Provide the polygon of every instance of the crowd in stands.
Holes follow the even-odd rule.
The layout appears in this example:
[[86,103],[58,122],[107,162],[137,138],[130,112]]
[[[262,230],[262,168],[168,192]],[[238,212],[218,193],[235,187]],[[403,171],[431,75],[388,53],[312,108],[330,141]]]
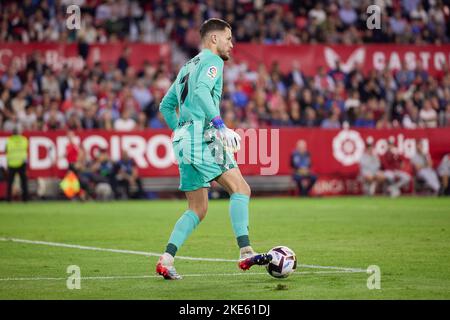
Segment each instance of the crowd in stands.
[[226,85],[222,108],[225,120],[230,127],[289,126],[332,128],[341,128],[345,122],[354,127],[377,128],[396,128],[401,127],[411,129],[422,127],[430,128],[450,125],[450,73],[447,67],[439,77],[433,77],[418,64],[416,70],[408,70],[404,64],[401,69],[392,72],[388,70],[380,71],[372,70],[367,76],[362,72],[360,64],[348,73],[342,71],[338,63],[335,69],[327,70],[323,67],[319,67],[315,76],[309,77],[303,74],[298,62],[294,61],[291,72],[284,76],[275,62],[268,71],[262,64],[256,72],[247,71],[243,74],[239,72],[241,65],[227,65],[225,72]]
[[[98,1],[80,0],[42,1],[26,0],[20,5],[15,1],[1,1],[0,42],[17,41],[53,41],[64,42],[79,41],[86,46],[94,42],[136,41],[153,42],[173,40],[193,54],[198,50],[198,26],[207,17],[221,17],[232,23],[235,40],[268,43],[312,43],[316,42],[341,43],[377,41],[448,43],[448,7],[440,0],[424,1],[414,0],[394,1],[380,1],[388,23],[378,32],[389,34],[376,36],[373,31],[360,26],[368,1],[193,1]],[[450,125],[450,73],[447,65],[439,75],[431,76],[418,61],[415,71],[407,69],[376,71],[364,74],[359,65],[349,72],[342,71],[338,65],[333,71],[320,66],[314,76],[303,75],[301,62],[294,61],[288,74],[281,73],[276,62],[271,66],[260,65],[257,70],[247,70],[246,65],[228,61],[225,68],[224,91],[221,108],[224,120],[229,127],[277,127],[290,126],[340,128],[345,122],[354,127],[385,128],[397,127],[412,128],[446,126]],[[77,73],[66,66],[60,71],[54,71],[46,65],[41,52],[28,56],[26,68],[18,71],[13,64],[0,77],[0,130],[11,131],[16,125],[25,130],[92,129],[119,130],[124,131],[167,127],[158,109],[160,101],[174,78],[179,66],[145,62],[140,69],[129,68],[126,51],[115,64],[105,66],[100,62]],[[79,31],[69,30],[63,25],[66,6],[73,3],[80,5],[82,12],[82,27]],[[360,35],[352,38],[348,33]]]
[[377,194],[388,194],[392,197],[398,197],[406,190],[412,189],[413,193],[428,193],[434,195],[450,195],[449,181],[450,171],[449,153],[443,156],[435,170],[429,151],[424,140],[418,139],[416,142],[417,152],[411,159],[407,159],[405,156],[400,154],[392,138],[388,139],[388,147],[386,152],[380,157],[375,151],[373,138],[369,137],[366,141],[366,147],[363,155],[359,161],[359,169],[360,167],[359,179],[362,183],[363,193],[370,196]]
[[122,154],[121,160],[115,162],[110,159],[107,150],[100,150],[94,159],[89,159],[81,149],[79,155],[74,167],[74,170],[80,183],[80,191],[79,196],[82,200],[93,199],[105,200],[110,199],[139,199],[145,197],[145,193],[143,187],[142,182],[138,174],[138,170],[134,161],[129,157],[127,153]]
[[[162,42],[173,40],[184,47],[195,49],[198,42],[197,31],[204,20],[215,17],[224,19],[233,26],[236,41],[266,43],[343,43],[390,42],[415,44],[428,43],[445,43],[449,41],[450,33],[448,26],[450,15],[448,2],[441,0],[276,0],[269,1],[259,0],[196,0],[192,1],[134,0],[27,0],[22,1],[5,0],[0,2],[1,21],[0,26],[0,42],[9,41],[39,41],[62,42],[82,40],[88,43],[123,41]],[[82,13],[82,33],[66,29],[66,7],[73,4],[78,5]],[[371,5],[376,5],[380,8],[382,29],[369,30],[366,23],[368,17],[367,8]]]
[[[282,75],[276,62],[269,69],[262,65],[256,70],[245,70],[245,64],[239,64],[229,61],[226,66],[224,76],[225,81],[221,108],[223,118],[229,128],[245,128],[297,126],[306,127],[341,128],[345,122],[354,127],[379,128],[430,128],[450,125],[450,73],[447,67],[437,76],[432,76],[419,65],[415,70],[402,69],[395,71],[373,71],[366,75],[357,66],[349,73],[343,72],[338,65],[336,69],[330,70],[320,67],[315,76],[304,76],[298,63],[294,63],[291,72]],[[24,130],[50,131],[64,129],[78,130],[85,129],[99,129],[125,131],[167,127],[158,109],[159,104],[174,76],[164,63],[145,63],[140,70],[125,67],[121,69],[120,58],[116,66],[108,66],[105,70],[100,62],[91,68],[86,67],[79,74],[67,67],[57,73],[45,65],[41,54],[30,55],[26,69],[19,71],[12,66],[0,77],[0,128],[4,131],[12,131],[15,126],[19,126]]]
[[65,157],[68,163],[68,169],[67,173],[74,173],[79,182],[80,189],[75,195],[82,200],[93,199],[105,200],[110,199],[120,199],[141,198],[145,197],[142,181],[139,175],[137,166],[135,162],[125,150],[118,161],[113,161],[110,157],[107,149],[100,149],[91,157],[87,155],[84,149],[77,144],[74,131],[69,130],[67,134],[68,142],[65,152]]
[[[77,43],[80,55],[86,62],[86,52],[91,44],[135,42],[150,43],[171,43],[188,58],[197,54],[200,39],[198,31],[203,21],[213,17],[221,18],[232,24],[234,41],[263,44],[361,44],[365,43],[430,44],[448,44],[450,39],[450,7],[447,1],[441,0],[223,0],[172,1],[154,0],[36,0],[14,1],[0,1],[0,43]],[[221,104],[222,117],[229,128],[285,127],[289,126],[337,129],[346,126],[372,128],[428,128],[450,126],[450,72],[448,64],[437,74],[430,74],[418,60],[412,71],[404,63],[399,70],[373,70],[366,75],[359,64],[345,73],[337,61],[335,69],[319,67],[313,77],[302,73],[302,61],[293,61],[289,73],[282,73],[276,60],[271,66],[260,65],[255,71],[231,59],[224,69],[224,88]],[[38,51],[26,57],[26,68],[18,70],[12,63],[0,77],[0,132],[66,130],[73,131],[95,129],[126,131],[167,127],[158,109],[160,102],[180,67],[175,59],[171,67],[162,62],[145,62],[137,69],[129,67],[129,53],[126,49],[115,64],[97,63],[77,71],[64,65],[62,70],[53,70]],[[134,162],[125,154],[116,163],[102,150],[91,160],[79,149],[69,166],[81,183],[81,198],[140,198],[145,196]],[[411,162],[408,176],[399,168],[389,169],[389,161],[377,158],[367,145],[368,176],[362,169],[361,175],[366,193],[373,194],[385,185],[390,196],[397,196],[414,177],[414,183],[422,181],[434,193],[449,193],[450,159],[448,154],[443,158],[435,174],[430,168],[428,156],[420,154]],[[308,196],[317,178],[309,169],[309,156],[302,141],[292,159],[300,195]],[[74,4],[81,8],[81,29],[67,29],[67,7]],[[381,8],[381,29],[367,29],[367,7],[374,4]]]
[[[399,152],[393,137],[389,137],[386,152],[380,156],[375,149],[374,138],[370,136],[366,139],[364,152],[359,161],[359,173],[358,178],[364,195],[373,196],[377,194],[398,197],[404,192],[411,191],[416,194],[450,195],[449,179],[450,175],[450,154],[445,154],[440,160],[435,169],[425,140],[416,139],[416,154],[410,159]],[[313,170],[312,159],[305,140],[301,139],[297,141],[296,147],[291,154],[292,179],[297,186],[298,191],[297,195],[303,197],[309,196],[319,176]]]

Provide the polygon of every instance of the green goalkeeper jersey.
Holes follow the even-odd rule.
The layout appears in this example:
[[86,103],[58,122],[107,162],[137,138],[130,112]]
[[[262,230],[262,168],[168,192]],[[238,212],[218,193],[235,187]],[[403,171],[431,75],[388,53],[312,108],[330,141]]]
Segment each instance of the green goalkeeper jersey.
[[[220,57],[208,49],[203,49],[199,54],[187,62],[180,70],[175,80],[162,100],[159,109],[163,115],[169,127],[174,130],[179,126],[195,122],[201,122],[204,128],[209,124],[212,119],[220,115],[219,105],[222,93],[223,83],[223,70],[224,62]],[[177,105],[179,108],[179,117],[177,117],[176,109]]]

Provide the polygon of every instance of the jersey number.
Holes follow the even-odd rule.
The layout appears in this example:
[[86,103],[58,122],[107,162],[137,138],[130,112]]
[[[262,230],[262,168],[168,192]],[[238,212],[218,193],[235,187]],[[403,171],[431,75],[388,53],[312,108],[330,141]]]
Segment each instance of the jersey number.
[[181,104],[183,104],[188,93],[188,87],[189,73],[188,73],[181,79],[180,84],[185,83],[181,96]]

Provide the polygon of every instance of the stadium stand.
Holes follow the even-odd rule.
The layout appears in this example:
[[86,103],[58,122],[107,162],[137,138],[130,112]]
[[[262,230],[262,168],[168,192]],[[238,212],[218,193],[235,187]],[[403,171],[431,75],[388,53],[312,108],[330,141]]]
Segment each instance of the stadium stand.
[[[14,44],[53,43],[76,44],[81,58],[87,62],[89,49],[95,44],[140,43],[164,44],[171,42],[171,63],[144,61],[138,69],[130,68],[127,49],[113,64],[105,65],[100,61],[92,67],[85,66],[80,72],[65,64],[60,71],[52,69],[39,52],[27,55],[23,70],[11,64],[0,75],[0,132],[11,132],[13,127],[20,126],[26,131],[90,130],[95,129],[124,131],[167,128],[158,110],[159,103],[181,64],[198,52],[199,36],[196,31],[204,20],[213,17],[223,18],[232,24],[235,42],[267,45],[330,44],[360,45],[371,44],[447,45],[450,38],[450,7],[445,1],[393,0],[373,2],[382,8],[382,30],[371,30],[366,27],[366,9],[373,1],[340,0],[312,1],[279,0],[269,1],[235,0],[213,1],[137,1],[63,0],[47,1],[25,0],[21,5],[16,1],[0,1],[0,44]],[[450,67],[445,63],[438,74],[431,74],[419,62],[413,71],[403,66],[397,70],[376,70],[366,73],[357,66],[350,70],[320,67],[314,75],[306,75],[301,64],[293,64],[289,72],[281,72],[277,61],[269,67],[248,68],[243,62],[230,60],[227,64],[221,109],[227,126],[231,128],[293,127],[342,128],[346,123],[355,128],[433,128],[450,126]],[[72,4],[80,5],[82,15],[82,27],[79,31],[66,29],[66,7]],[[176,183],[169,178],[165,180],[144,179],[144,188],[148,190],[159,189],[176,190]],[[293,185],[288,175],[272,182],[277,188],[291,190]],[[263,184],[249,181],[255,189],[267,187]]]
[[[197,53],[198,37],[190,34],[206,18],[216,16],[228,19],[234,27],[235,40],[268,44],[293,43],[369,43],[374,41],[412,44],[427,43],[440,44],[449,42],[449,8],[440,1],[386,1],[386,33],[392,35],[378,37],[365,27],[363,13],[367,1],[302,1],[300,6],[298,1],[274,1],[260,8],[257,1],[176,1],[76,1],[81,5],[84,25],[78,33],[64,28],[64,10],[69,1],[28,1],[20,7],[15,0],[0,3],[2,15],[0,42],[61,42],[87,44],[123,41],[162,42],[172,40],[177,44],[174,56],[183,55],[182,49],[190,48],[184,58]],[[347,72],[340,70],[321,70],[313,78],[300,74],[294,82],[292,72],[282,75],[275,63],[271,69],[248,70],[245,79],[255,78],[259,80],[253,85],[238,79],[240,65],[232,62],[227,65],[226,89],[222,103],[223,112],[231,127],[260,126],[304,126],[341,127],[343,120],[359,127],[432,127],[449,125],[450,115],[450,77],[447,65],[439,77],[432,76],[418,64],[416,70],[376,71],[364,76],[358,69]],[[121,57],[111,69],[103,70],[101,64],[77,74],[68,67],[58,74],[47,66],[37,54],[29,58],[25,70],[18,70],[12,65],[0,78],[0,128],[8,132],[16,123],[28,130],[41,130],[105,128],[116,127],[124,129],[162,127],[166,126],[156,112],[161,93],[157,89],[166,87],[174,75],[163,64],[143,65],[139,72],[127,73],[127,57]],[[86,106],[82,112],[73,113],[76,105]],[[394,95],[397,91],[404,92],[403,96]],[[313,123],[306,120],[314,117]],[[171,70],[178,70],[175,64]]]

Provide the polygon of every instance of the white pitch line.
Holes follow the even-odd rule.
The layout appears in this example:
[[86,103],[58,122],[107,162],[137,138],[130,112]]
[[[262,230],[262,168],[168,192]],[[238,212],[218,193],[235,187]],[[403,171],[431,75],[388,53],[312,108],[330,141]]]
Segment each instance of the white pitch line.
[[366,269],[354,268],[341,267],[331,266],[329,266],[311,265],[303,264],[298,265],[305,268],[324,269],[330,269],[343,271],[348,272],[366,272],[368,271]]
[[[100,276],[84,277],[80,277],[80,280],[110,280],[133,279],[161,278],[161,275],[138,275],[134,276],[132,275],[130,276]],[[58,281],[67,280],[67,278],[61,277],[10,277],[8,278],[0,278],[0,281]],[[231,273],[211,274],[205,273],[207,274],[184,274],[183,277],[190,277],[221,276],[246,276],[263,275],[267,275],[267,273]],[[318,274],[330,274],[353,273],[358,273],[355,271],[319,271],[315,272],[309,271],[303,272],[296,272],[291,275]]]
[[[157,257],[161,256],[161,253],[148,252],[128,250],[116,249],[103,248],[86,246],[60,243],[41,241],[30,240],[13,238],[5,238],[1,237],[0,241],[13,242],[32,244],[44,245],[58,247],[72,248],[84,250],[101,251],[106,252],[121,253],[138,255],[149,256],[153,256]],[[177,256],[177,259],[190,260],[202,261],[225,262],[237,262],[237,260],[226,259],[214,258],[201,258],[191,257]]]
[[[0,237],[0,241],[9,242],[25,243],[30,244],[44,245],[58,247],[71,248],[83,250],[99,251],[108,252],[130,254],[146,256],[152,256],[157,257],[161,256],[161,253],[148,252],[140,251],[117,249],[102,248],[96,247],[78,245],[61,243],[43,241],[29,240],[25,239],[9,238]],[[366,272],[366,269],[344,267],[330,266],[325,266],[302,264],[298,264],[299,267],[307,268],[320,269],[327,269],[338,270],[348,272]],[[217,262],[237,262],[238,260],[229,259],[213,258],[201,258],[195,257],[177,256],[177,259],[184,260],[204,261]]]

